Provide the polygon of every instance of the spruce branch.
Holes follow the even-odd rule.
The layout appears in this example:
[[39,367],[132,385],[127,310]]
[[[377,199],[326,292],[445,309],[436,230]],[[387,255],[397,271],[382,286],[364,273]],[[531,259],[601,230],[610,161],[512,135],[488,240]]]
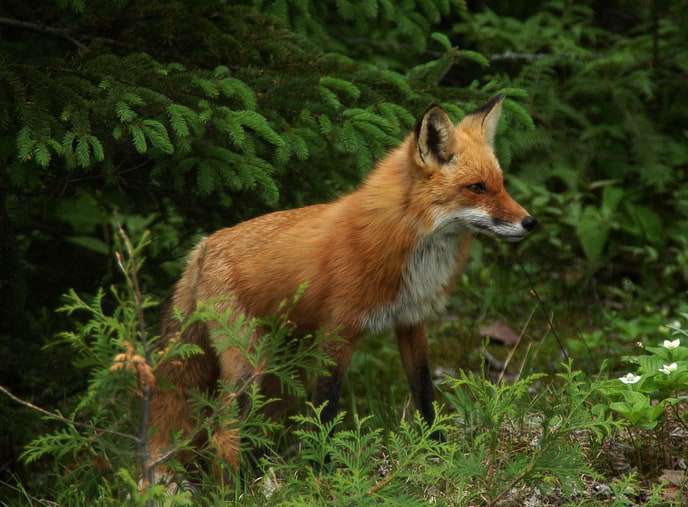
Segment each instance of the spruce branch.
[[[489,61],[531,61],[540,60],[546,58],[554,56],[546,53],[531,53],[515,52],[508,50],[502,53],[493,54],[489,56]],[[560,58],[564,58],[568,55],[564,54],[556,55]]]

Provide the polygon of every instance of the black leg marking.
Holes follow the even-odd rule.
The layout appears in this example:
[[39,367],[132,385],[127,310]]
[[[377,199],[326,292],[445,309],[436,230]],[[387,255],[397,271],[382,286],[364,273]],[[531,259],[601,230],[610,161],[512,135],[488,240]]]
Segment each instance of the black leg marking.
[[321,415],[321,421],[324,423],[330,422],[337,415],[339,406],[339,401],[341,390],[342,376],[336,369],[329,377],[320,377],[317,381],[314,403],[317,407],[328,401]]
[[428,362],[425,361],[417,366],[415,377],[412,382],[412,388],[415,404],[426,422],[431,426],[435,416],[432,404],[434,396],[432,383],[429,370]]
[[[417,367],[414,380],[410,382],[415,406],[420,412],[425,422],[431,427],[435,419],[435,414],[433,406],[434,390],[429,370],[428,362],[426,361]],[[441,431],[437,430],[431,434],[431,438],[436,441],[441,442],[446,441],[445,437]]]

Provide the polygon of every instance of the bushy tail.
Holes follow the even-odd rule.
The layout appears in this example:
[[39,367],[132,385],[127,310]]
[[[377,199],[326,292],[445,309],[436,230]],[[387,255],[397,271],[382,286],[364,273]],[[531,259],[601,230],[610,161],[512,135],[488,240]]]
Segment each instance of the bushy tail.
[[183,316],[188,316],[196,309],[197,303],[197,299],[198,285],[201,278],[205,259],[207,238],[203,238],[194,248],[188,256],[186,266],[182,276],[175,286],[174,291],[164,311],[162,322],[162,335],[164,339],[168,339],[179,330],[179,323],[174,317],[174,310],[181,312]]
[[[198,344],[204,352],[184,359],[178,358],[161,362],[155,372],[158,377],[157,387],[152,393],[149,416],[149,423],[153,429],[148,442],[151,459],[156,459],[172,446],[172,435],[180,431],[188,436],[196,435],[195,418],[187,399],[188,393],[194,389],[209,392],[215,387],[219,371],[217,358],[209,345],[207,327],[204,323],[195,323],[186,327],[175,315],[177,310],[186,318],[196,309],[198,288],[202,277],[206,251],[206,241],[204,237],[193,250],[189,256],[184,273],[176,285],[172,296],[163,313],[161,324],[161,336],[164,348],[171,339],[177,339]],[[158,465],[157,472],[163,475],[170,472],[162,465]]]
[[187,387],[203,388],[213,386],[216,380],[218,371],[217,360],[208,340],[207,326],[201,322],[190,325],[182,330],[182,324],[175,316],[176,311],[181,313],[182,317],[188,317],[196,310],[198,299],[198,286],[202,278],[206,254],[207,238],[203,238],[194,248],[188,256],[186,267],[182,276],[175,286],[174,292],[164,311],[161,322],[161,335],[163,343],[177,336],[183,341],[193,343],[200,346],[204,350],[204,354],[195,356],[185,361],[183,366],[170,364],[163,367],[165,374],[176,383],[180,383]]

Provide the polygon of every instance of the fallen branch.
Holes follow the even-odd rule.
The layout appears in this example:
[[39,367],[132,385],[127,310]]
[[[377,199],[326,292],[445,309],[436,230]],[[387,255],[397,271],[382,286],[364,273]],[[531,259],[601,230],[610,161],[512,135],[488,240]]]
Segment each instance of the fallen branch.
[[367,495],[371,496],[378,492],[381,489],[387,485],[397,474],[394,470],[378,482],[376,483],[368,490]]

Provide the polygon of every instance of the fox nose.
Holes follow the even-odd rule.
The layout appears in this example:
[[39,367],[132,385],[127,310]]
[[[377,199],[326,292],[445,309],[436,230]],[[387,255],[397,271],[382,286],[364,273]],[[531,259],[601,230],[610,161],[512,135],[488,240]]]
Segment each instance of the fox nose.
[[537,225],[538,224],[537,220],[533,217],[531,216],[527,216],[522,220],[521,224],[524,229],[528,231],[532,231]]

